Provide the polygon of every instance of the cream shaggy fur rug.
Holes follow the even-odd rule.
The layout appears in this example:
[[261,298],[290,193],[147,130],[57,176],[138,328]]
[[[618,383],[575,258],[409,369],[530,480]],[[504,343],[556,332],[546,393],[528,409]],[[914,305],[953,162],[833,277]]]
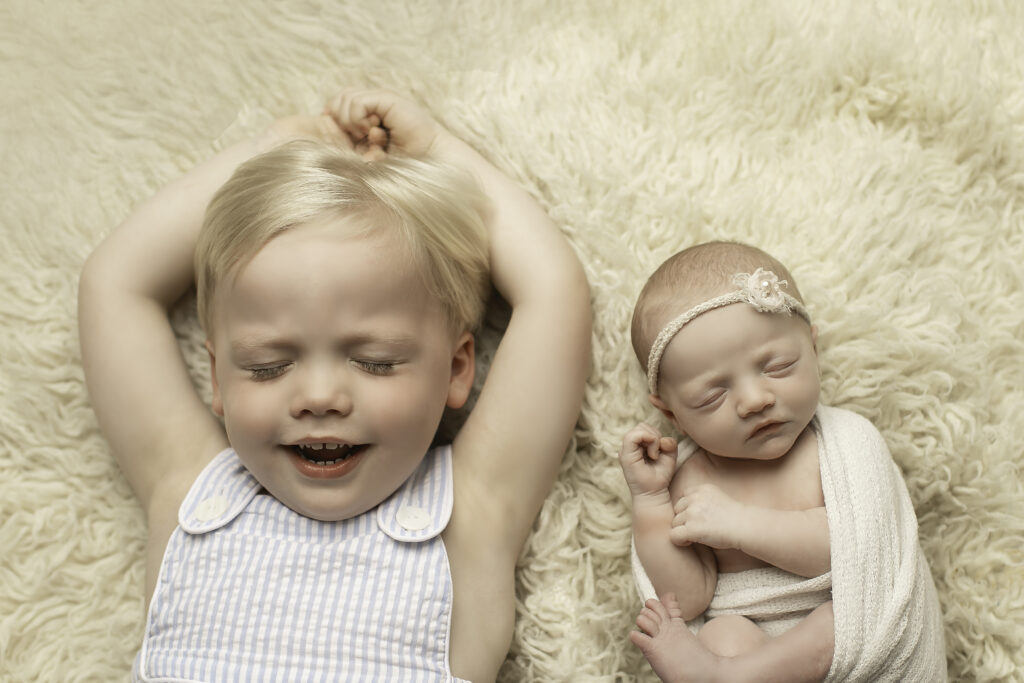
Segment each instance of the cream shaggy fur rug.
[[[639,419],[654,419],[626,334],[633,301],[646,276],[667,255],[700,239],[741,239],[767,248],[792,268],[819,326],[824,399],[874,420],[906,475],[943,608],[951,681],[1024,680],[1024,521],[1021,470],[1024,421],[1024,5],[1016,2],[857,2],[793,0],[761,2],[470,0],[76,1],[6,0],[0,5],[0,187],[3,225],[0,311],[0,681],[105,681],[125,678],[141,636],[144,522],[96,427],[83,383],[76,333],[76,274],[89,251],[137,202],[217,149],[287,112],[317,109],[323,97],[348,84],[386,86],[409,92],[539,198],[576,248],[591,280],[595,315],[593,369],[578,430],[521,563],[517,628],[501,681],[654,681],[654,676],[627,639],[638,605],[629,571],[629,500],[615,457],[621,435]],[[205,387],[207,370],[189,303],[175,317],[197,384]]]

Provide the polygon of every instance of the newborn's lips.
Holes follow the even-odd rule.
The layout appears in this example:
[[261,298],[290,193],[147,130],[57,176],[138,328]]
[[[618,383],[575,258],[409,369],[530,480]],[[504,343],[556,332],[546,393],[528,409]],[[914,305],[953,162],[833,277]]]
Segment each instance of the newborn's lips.
[[749,437],[751,439],[767,435],[771,433],[782,426],[784,422],[776,420],[766,420],[759,423],[751,433]]

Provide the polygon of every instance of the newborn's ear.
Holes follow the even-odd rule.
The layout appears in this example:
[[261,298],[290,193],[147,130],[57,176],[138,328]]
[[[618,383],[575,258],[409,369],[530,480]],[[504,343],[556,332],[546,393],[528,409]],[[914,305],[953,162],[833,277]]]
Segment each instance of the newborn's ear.
[[679,432],[681,436],[685,436],[685,432],[678,423],[673,412],[663,400],[658,396],[653,394],[649,394],[648,398],[651,404],[670,420],[671,422]]

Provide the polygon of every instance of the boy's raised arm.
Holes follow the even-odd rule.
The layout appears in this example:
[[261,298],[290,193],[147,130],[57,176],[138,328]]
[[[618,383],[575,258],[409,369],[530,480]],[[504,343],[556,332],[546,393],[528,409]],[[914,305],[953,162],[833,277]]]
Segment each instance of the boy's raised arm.
[[230,147],[170,184],[142,204],[97,247],[84,265],[79,284],[79,330],[84,370],[93,408],[117,461],[140,501],[149,508],[158,483],[165,488],[191,481],[205,462],[227,443],[220,424],[195,391],[168,318],[168,310],[193,284],[193,253],[208,201],[240,163],[286,139],[300,121],[317,125],[347,140],[328,117],[283,119],[262,136]]
[[468,167],[479,178],[491,203],[488,223],[493,284],[512,307],[512,316],[492,363],[480,397],[455,443],[467,451],[483,482],[494,482],[493,495],[503,505],[515,548],[520,548],[553,481],[577,420],[590,363],[591,315],[588,284],[579,260],[559,230],[532,197],[465,144],[449,135],[434,143],[438,155]]
[[590,362],[591,317],[588,285],[580,262],[564,237],[534,199],[472,148],[449,133],[418,105],[386,91],[344,93],[327,106],[352,140],[365,141],[361,150],[369,159],[394,148],[411,155],[427,154],[468,170],[478,179],[491,204],[485,220],[489,231],[491,275],[496,288],[512,307],[511,319],[491,365],[488,376],[476,404],[454,443],[464,477],[462,492],[479,494],[479,514],[500,520],[501,538],[491,539],[517,555],[552,484],[577,419]]

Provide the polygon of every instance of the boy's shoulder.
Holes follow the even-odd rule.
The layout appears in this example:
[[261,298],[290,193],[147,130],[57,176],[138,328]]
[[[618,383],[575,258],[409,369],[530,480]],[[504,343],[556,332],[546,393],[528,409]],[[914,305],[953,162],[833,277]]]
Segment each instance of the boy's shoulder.
[[146,513],[152,541],[153,528],[165,530],[167,536],[177,524],[179,511],[189,493],[204,471],[223,449],[216,452],[206,451],[184,454],[176,467],[164,472],[151,494],[147,506]]

